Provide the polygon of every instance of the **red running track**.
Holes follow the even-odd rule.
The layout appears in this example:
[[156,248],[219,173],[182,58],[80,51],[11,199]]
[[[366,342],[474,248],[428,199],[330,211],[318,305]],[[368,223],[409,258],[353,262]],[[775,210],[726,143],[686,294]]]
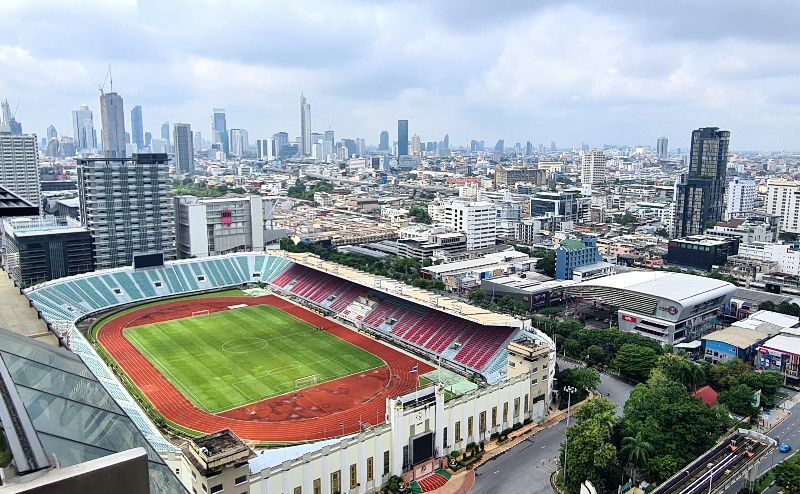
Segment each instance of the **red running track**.
[[[97,339],[160,413],[169,420],[184,427],[204,433],[212,433],[228,427],[245,440],[276,443],[299,442],[323,439],[358,432],[363,422],[373,425],[384,421],[386,398],[398,396],[416,389],[416,376],[434,369],[427,364],[329,320],[313,312],[272,295],[260,297],[216,297],[167,302],[138,309],[119,315],[98,330]],[[200,310],[219,311],[236,304],[271,305],[297,317],[377,356],[385,362],[385,366],[357,375],[346,377],[217,414],[209,413],[198,408],[180,393],[123,335],[124,328],[187,317]],[[409,372],[415,365],[419,365],[419,374]]]

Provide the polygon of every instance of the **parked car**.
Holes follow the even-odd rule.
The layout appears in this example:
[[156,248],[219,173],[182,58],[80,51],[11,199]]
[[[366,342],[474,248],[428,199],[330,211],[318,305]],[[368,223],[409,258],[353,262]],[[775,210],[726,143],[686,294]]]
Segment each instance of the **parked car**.
[[792,449],[790,445],[785,443],[783,443],[778,447],[779,452],[783,453],[787,453],[791,451],[791,449]]

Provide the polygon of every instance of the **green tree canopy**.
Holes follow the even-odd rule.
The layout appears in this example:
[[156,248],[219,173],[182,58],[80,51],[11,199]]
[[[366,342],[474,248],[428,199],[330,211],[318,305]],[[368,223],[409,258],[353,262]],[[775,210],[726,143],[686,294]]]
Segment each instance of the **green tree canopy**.
[[590,420],[602,416],[614,417],[613,416],[616,406],[612,401],[602,397],[598,397],[587,400],[575,414],[576,420],[581,421]]
[[774,468],[775,480],[776,484],[783,488],[784,492],[788,494],[800,494],[800,461],[796,455],[780,463]]
[[758,411],[753,405],[754,390],[746,384],[738,384],[730,389],[720,392],[718,396],[718,402],[728,407],[731,412],[738,415],[746,417],[753,417]]
[[624,344],[616,354],[612,362],[612,367],[617,369],[623,374],[638,380],[642,380],[646,379],[650,372],[656,365],[656,361],[657,353],[651,348],[642,346],[635,344]]

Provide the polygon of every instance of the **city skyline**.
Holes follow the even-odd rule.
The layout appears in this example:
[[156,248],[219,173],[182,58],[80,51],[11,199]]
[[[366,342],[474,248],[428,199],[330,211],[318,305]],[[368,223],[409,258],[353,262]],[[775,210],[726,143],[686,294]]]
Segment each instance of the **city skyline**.
[[[446,3],[427,9],[412,3],[373,4],[354,2],[337,5],[299,2],[281,6],[251,3],[186,5],[176,1],[157,6],[161,15],[152,15],[156,5],[145,2],[76,2],[67,6],[4,2],[0,10],[7,22],[10,42],[0,44],[0,68],[6,76],[0,83],[0,96],[20,105],[17,116],[27,131],[42,135],[51,123],[64,135],[70,135],[70,113],[84,103],[99,115],[97,88],[111,63],[116,90],[132,106],[142,106],[145,130],[156,131],[161,121],[183,121],[209,136],[211,108],[226,107],[230,127],[248,129],[252,136],[264,137],[286,130],[292,139],[299,134],[297,96],[301,90],[314,104],[314,133],[334,128],[340,136],[361,137],[376,146],[381,129],[392,129],[397,119],[409,119],[409,135],[418,134],[426,141],[449,133],[454,145],[468,145],[470,140],[547,143],[554,139],[561,147],[604,144],[653,145],[661,134],[675,147],[688,148],[688,130],[708,125],[729,129],[736,137],[732,150],[800,150],[800,138],[794,130],[800,105],[794,90],[800,83],[800,67],[795,30],[787,24],[800,13],[800,6],[791,2],[765,12],[746,2],[704,4],[687,19],[688,3],[675,3],[670,7],[622,2],[457,7]],[[55,39],[67,46],[93,46],[78,53],[53,54]],[[219,20],[236,10],[238,29],[220,30]],[[249,29],[268,17],[275,29]],[[723,16],[710,32],[702,18]],[[91,29],[62,29],[71,25],[89,25]]]

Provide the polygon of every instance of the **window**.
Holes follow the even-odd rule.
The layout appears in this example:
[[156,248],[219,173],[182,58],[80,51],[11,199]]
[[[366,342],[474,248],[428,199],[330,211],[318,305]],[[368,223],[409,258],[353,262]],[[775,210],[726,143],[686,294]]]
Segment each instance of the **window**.
[[302,494],[302,487],[300,486],[296,487],[295,487],[293,491],[293,494]]
[[114,288],[113,290],[114,294],[119,295],[122,293],[121,289],[117,288]]
[[487,412],[483,411],[479,414],[479,432],[482,433],[486,431],[486,413]]
[[529,403],[529,395],[527,394],[525,394],[524,399],[524,413],[527,414],[529,413],[529,408],[530,410]]
[[513,417],[516,418],[519,416],[520,406],[520,398],[518,397],[514,399]]
[[367,481],[371,481],[374,480],[374,462],[373,457],[368,457],[367,462]]
[[503,421],[504,423],[508,422],[508,402],[506,402],[504,403],[503,412]]
[[442,440],[442,445],[443,449],[447,448],[448,447],[447,436],[447,427],[444,427],[443,429]]
[[321,480],[322,479],[318,478],[313,481],[313,494],[321,494]]
[[353,489],[357,487],[357,465],[355,464],[351,464],[350,469],[350,489]]
[[207,488],[205,484],[201,484],[201,489],[202,487],[203,492],[207,492]]
[[178,468],[176,468],[175,471],[176,476],[180,476],[180,469]]
[[492,428],[495,428],[497,425],[497,407],[493,407],[492,410]]
[[155,281],[154,284],[155,287],[158,288],[162,286],[162,282],[159,281]]
[[245,475],[237,477],[236,477],[234,481],[235,485],[240,485],[246,482],[247,482],[247,476]]
[[455,442],[457,443],[461,441],[461,428],[460,421],[455,422]]
[[474,417],[470,416],[467,421],[467,437],[469,438],[473,437],[473,418]]
[[198,282],[202,282],[205,281],[205,276],[204,276],[200,275],[202,276],[197,276],[196,278]]
[[218,484],[216,485],[211,487],[210,490],[210,494],[213,494],[224,491],[223,490],[223,486],[222,484]]
[[331,486],[331,492],[341,492],[341,470],[336,471],[331,473],[330,480]]

